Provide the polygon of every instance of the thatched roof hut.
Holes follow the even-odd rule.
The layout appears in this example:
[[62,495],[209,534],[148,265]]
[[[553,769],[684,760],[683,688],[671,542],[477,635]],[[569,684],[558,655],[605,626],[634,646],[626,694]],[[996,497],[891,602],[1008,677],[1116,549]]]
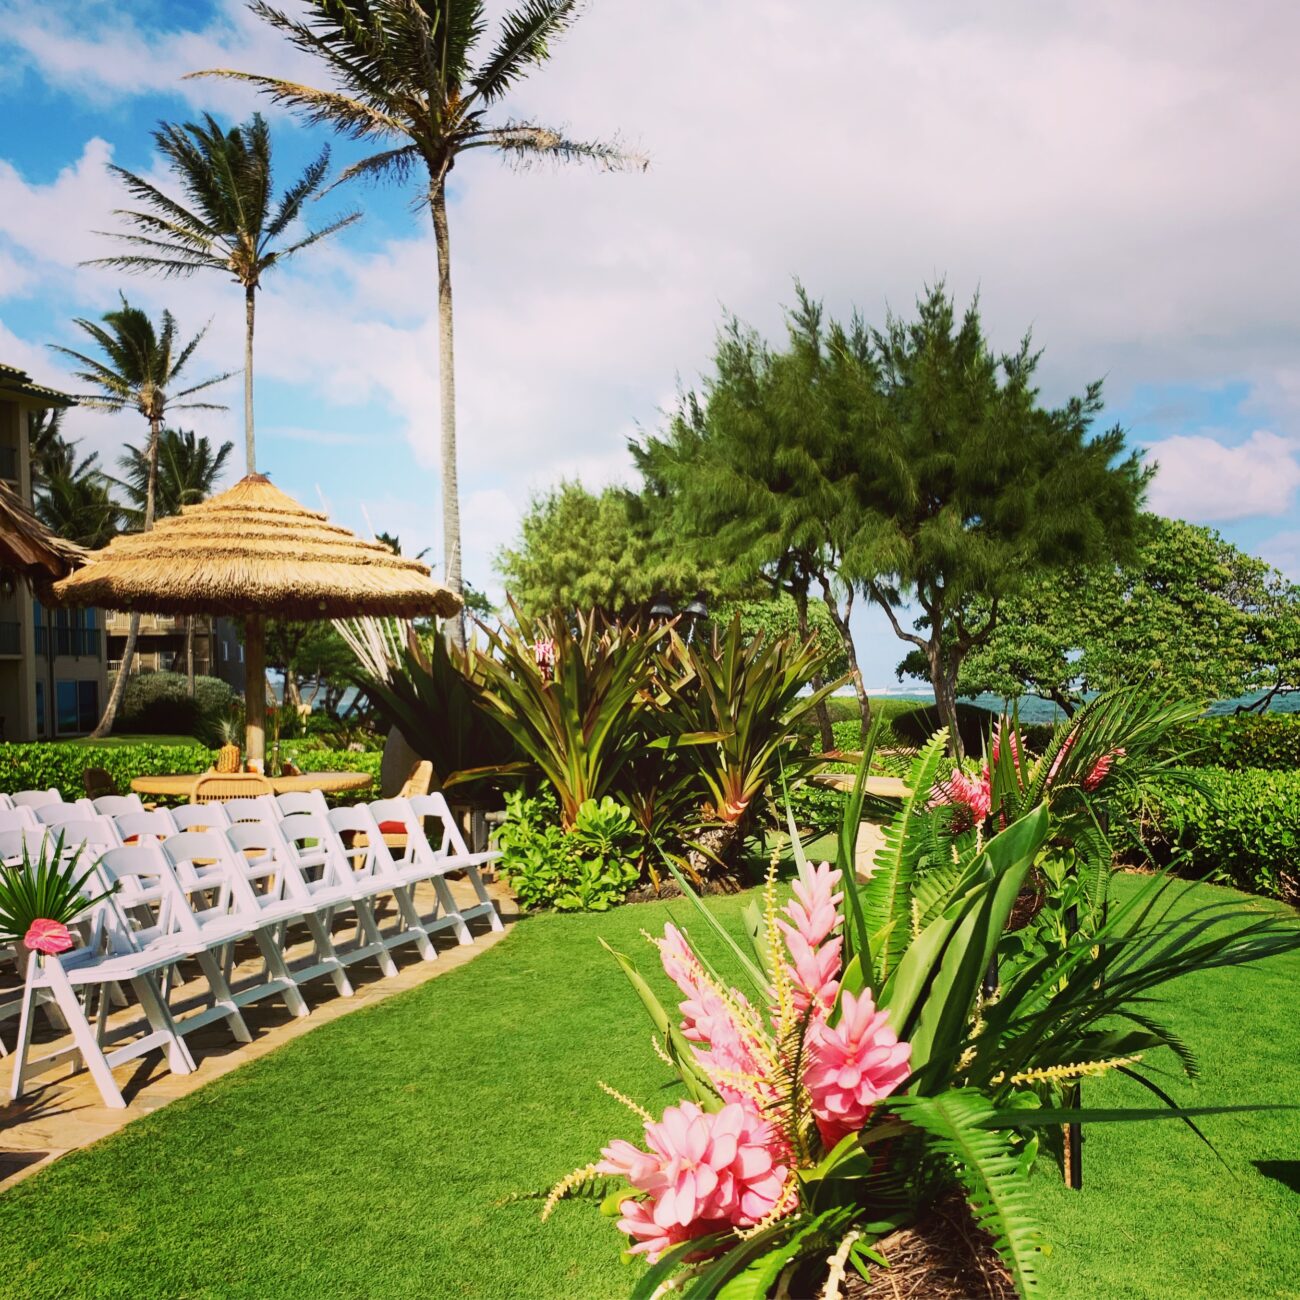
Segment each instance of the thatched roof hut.
[[250,474],[224,493],[157,522],[149,532],[120,535],[86,559],[85,566],[55,586],[55,596],[61,603],[141,612],[243,615],[246,624],[247,738],[250,759],[263,758],[264,692],[254,684],[264,681],[263,618],[270,616],[307,621],[361,615],[412,617],[437,613],[446,617],[461,609],[461,597],[433,579],[427,566],[330,523],[324,514],[306,509],[258,474]]
[[0,569],[18,573],[26,578],[39,590],[43,590],[56,580],[64,577],[86,559],[86,553],[80,547],[53,534],[35,516],[26,504],[7,484],[0,482]]

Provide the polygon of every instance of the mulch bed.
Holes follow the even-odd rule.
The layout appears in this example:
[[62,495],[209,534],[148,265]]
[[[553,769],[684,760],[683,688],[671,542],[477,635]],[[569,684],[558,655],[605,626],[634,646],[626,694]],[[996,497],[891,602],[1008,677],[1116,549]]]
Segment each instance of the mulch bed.
[[851,1270],[842,1290],[843,1300],[1018,1300],[1010,1273],[995,1251],[990,1237],[975,1225],[963,1200],[954,1197],[933,1208],[918,1225],[895,1232],[877,1242],[875,1248],[890,1264],[889,1269],[873,1269],[869,1283]]

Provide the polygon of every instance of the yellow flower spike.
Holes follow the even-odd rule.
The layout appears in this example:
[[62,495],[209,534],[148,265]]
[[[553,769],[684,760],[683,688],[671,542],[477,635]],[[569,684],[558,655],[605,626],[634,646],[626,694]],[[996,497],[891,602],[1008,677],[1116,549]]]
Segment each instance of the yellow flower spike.
[[595,1162],[573,1171],[552,1188],[545,1202],[540,1216],[542,1221],[547,1220],[560,1200],[579,1187],[598,1176],[597,1166]]
[[769,964],[774,979],[774,997],[777,1013],[776,1038],[782,1039],[795,1016],[792,987],[784,956],[780,932],[777,924],[776,875],[778,858],[774,855],[768,870],[764,888],[764,913],[765,935],[768,948]]
[[621,1103],[641,1119],[644,1123],[649,1124],[654,1122],[654,1118],[646,1109],[604,1082],[597,1080],[598,1086],[608,1095]]

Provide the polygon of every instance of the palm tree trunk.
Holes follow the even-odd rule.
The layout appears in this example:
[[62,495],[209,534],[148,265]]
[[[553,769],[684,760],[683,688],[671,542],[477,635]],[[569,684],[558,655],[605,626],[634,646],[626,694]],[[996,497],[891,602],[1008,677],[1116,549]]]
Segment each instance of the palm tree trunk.
[[[123,700],[137,646],[141,614],[133,612],[130,619],[123,655],[105,710],[98,724],[91,734],[89,739],[99,739],[111,733],[117,713]],[[148,470],[145,507],[142,532],[150,531],[154,523],[161,414],[150,418],[150,435],[148,447]]]
[[[431,184],[430,197],[438,264],[439,350],[440,382],[441,478],[445,580],[447,586],[459,595],[462,590],[462,559],[458,491],[455,394],[453,315],[449,241],[444,178],[437,178]],[[445,633],[450,647],[463,650],[467,641],[463,611],[445,622]]]
[[186,643],[185,650],[186,656],[187,690],[188,697],[193,699],[196,693],[195,678],[195,637],[194,614],[186,615]]
[[254,474],[256,470],[253,393],[253,354],[256,286],[245,286],[245,313],[246,321],[244,363],[244,408],[246,455],[246,474]]

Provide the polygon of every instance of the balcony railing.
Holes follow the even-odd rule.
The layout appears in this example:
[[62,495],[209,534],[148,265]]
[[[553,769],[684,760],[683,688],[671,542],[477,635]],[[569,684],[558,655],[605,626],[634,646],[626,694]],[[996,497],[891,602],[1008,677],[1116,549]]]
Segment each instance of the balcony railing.
[[18,622],[8,621],[0,621],[0,656],[12,656],[21,655],[21,626]]
[[48,655],[52,644],[54,656],[85,657],[101,658],[102,650],[101,631],[97,628],[53,628],[42,625],[35,628],[35,646],[37,655]]

